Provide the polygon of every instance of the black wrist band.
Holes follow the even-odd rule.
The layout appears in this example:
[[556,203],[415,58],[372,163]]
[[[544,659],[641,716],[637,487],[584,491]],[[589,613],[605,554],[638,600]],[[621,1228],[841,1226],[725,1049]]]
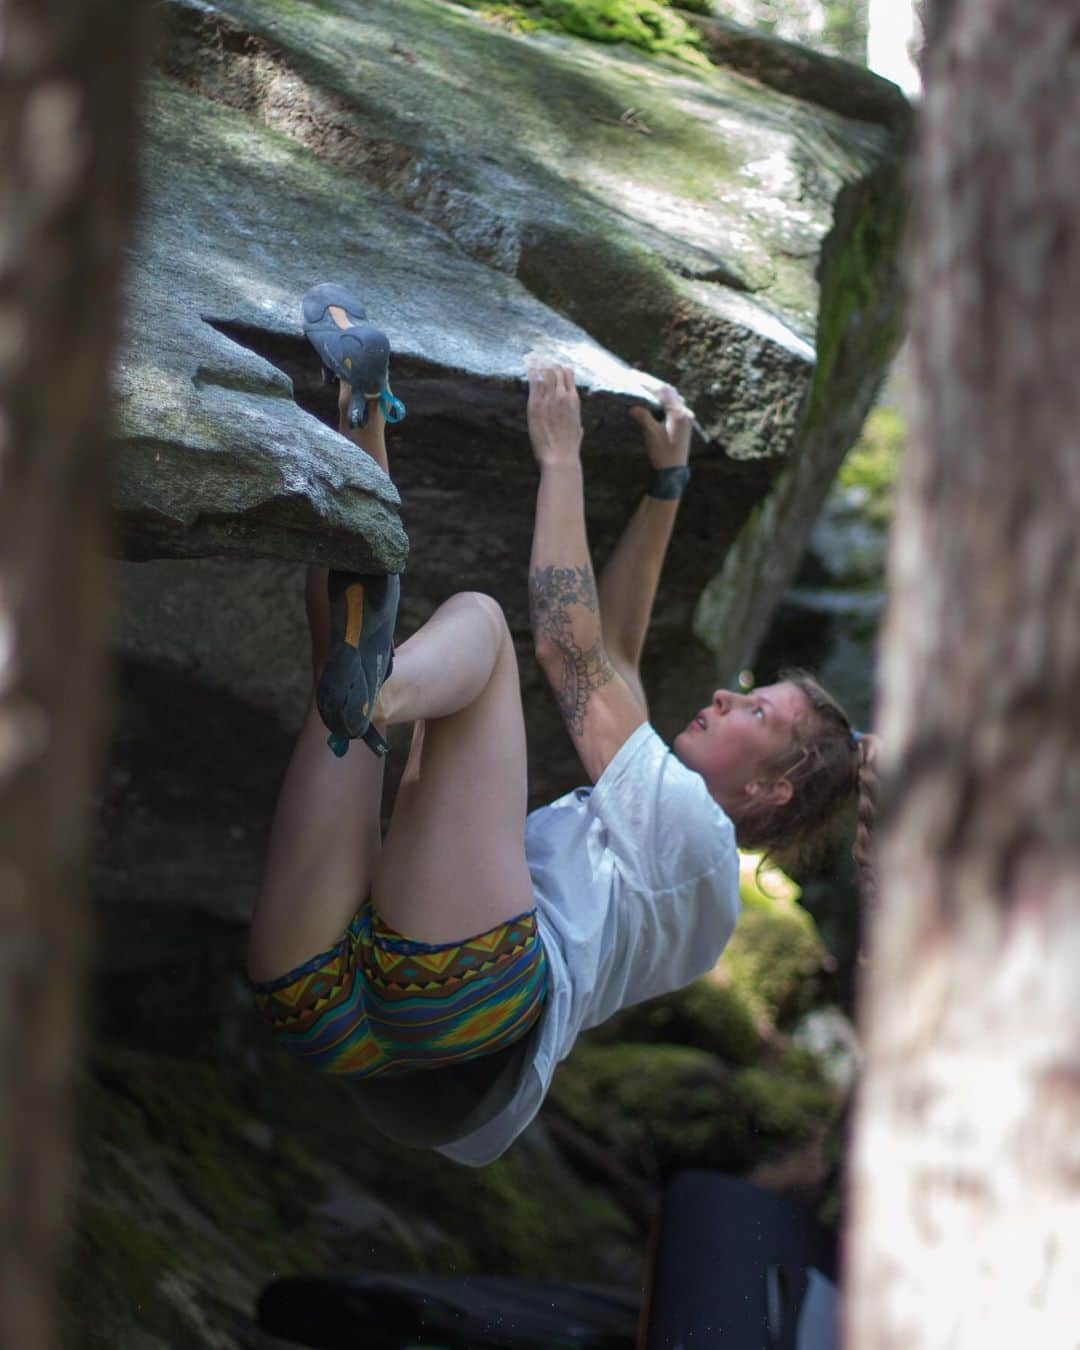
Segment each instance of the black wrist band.
[[678,499],[682,494],[690,478],[690,468],[684,464],[655,470],[652,481],[645,494],[655,499],[670,500]]

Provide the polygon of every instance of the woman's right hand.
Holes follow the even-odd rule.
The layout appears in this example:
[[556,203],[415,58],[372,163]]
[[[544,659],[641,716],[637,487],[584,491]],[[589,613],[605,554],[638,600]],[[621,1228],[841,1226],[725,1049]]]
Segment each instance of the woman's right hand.
[[689,458],[694,415],[674,388],[666,384],[659,387],[657,398],[665,413],[664,422],[658,422],[650,409],[639,405],[630,409],[630,414],[641,428],[647,456],[654,469],[686,465]]
[[573,369],[567,366],[535,364],[528,367],[529,393],[527,412],[528,429],[534,455],[540,467],[579,462],[582,433],[579,397],[575,386]]

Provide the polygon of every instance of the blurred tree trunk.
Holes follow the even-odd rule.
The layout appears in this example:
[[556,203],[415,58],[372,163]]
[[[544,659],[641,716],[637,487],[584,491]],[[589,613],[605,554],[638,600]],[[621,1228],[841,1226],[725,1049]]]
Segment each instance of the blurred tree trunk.
[[849,1347],[1074,1349],[1080,1342],[1080,451],[1080,4],[1075,0],[949,0],[931,28],[912,267],[913,351],[918,403],[892,540],[890,610],[883,642],[883,730],[889,799],[880,859],[883,886],[864,1007],[867,1056],[856,1134],[847,1314]]
[[141,11],[137,0],[5,0],[0,11],[0,1346],[32,1350],[54,1343],[53,1279],[67,1216],[72,1074],[78,1052],[88,925],[80,889],[90,801],[102,732],[105,602],[102,526],[105,505],[108,362],[116,328],[119,276],[130,202],[134,110]]

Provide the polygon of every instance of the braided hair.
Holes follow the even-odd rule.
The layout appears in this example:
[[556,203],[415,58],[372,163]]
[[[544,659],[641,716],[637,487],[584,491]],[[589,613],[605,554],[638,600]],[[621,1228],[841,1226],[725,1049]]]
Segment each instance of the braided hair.
[[783,670],[777,678],[795,685],[807,700],[812,713],[795,724],[793,742],[764,766],[764,772],[788,780],[794,789],[788,802],[754,804],[740,812],[736,825],[739,847],[758,850],[788,869],[801,869],[814,862],[832,841],[853,796],[858,798],[858,823],[853,854],[859,873],[859,884],[866,903],[873,906],[876,896],[872,843],[872,832],[878,804],[877,738],[855,732],[845,711],[814,677],[802,669]]

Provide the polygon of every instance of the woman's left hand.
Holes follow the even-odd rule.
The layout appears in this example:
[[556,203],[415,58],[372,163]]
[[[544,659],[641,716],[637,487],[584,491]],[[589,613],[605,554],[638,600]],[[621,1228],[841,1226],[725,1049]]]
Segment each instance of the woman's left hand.
[[660,386],[657,395],[658,401],[666,413],[663,423],[656,421],[651,409],[640,405],[630,409],[630,414],[641,427],[646,451],[651,465],[655,469],[684,465],[688,462],[694,415],[673,387],[667,384]]
[[527,413],[528,429],[535,458],[541,467],[579,462],[582,433],[579,397],[576,390],[572,367],[551,364],[547,365],[530,365],[528,370],[529,394]]

